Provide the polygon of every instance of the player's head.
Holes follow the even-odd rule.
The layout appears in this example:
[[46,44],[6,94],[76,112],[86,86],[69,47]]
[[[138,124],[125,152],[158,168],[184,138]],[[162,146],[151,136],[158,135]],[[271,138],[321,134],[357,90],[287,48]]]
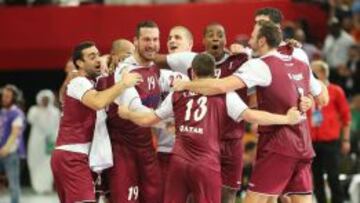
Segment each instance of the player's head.
[[22,92],[16,86],[11,84],[7,84],[0,90],[1,100],[1,107],[8,108],[10,108],[12,105],[21,103],[22,101]]
[[183,52],[187,51],[191,51],[193,46],[193,36],[189,29],[183,26],[175,26],[170,30],[168,38],[167,43],[168,52],[170,53]]
[[226,35],[224,27],[221,24],[217,23],[211,23],[206,26],[203,33],[203,44],[207,53],[208,53],[215,57],[215,59],[220,59],[223,55],[225,50],[226,42]]
[[136,32],[136,36],[134,40],[134,44],[136,49],[136,52],[145,62],[152,61],[158,51],[159,51],[160,47],[160,42],[159,40],[160,36],[160,32],[158,27],[156,23],[152,21],[142,21],[137,25]]
[[196,79],[197,78],[201,78],[214,77],[215,64],[215,60],[213,56],[209,54],[205,53],[203,53],[195,56],[192,62],[192,78]]
[[311,67],[317,78],[322,81],[326,81],[328,79],[329,75],[329,68],[327,63],[321,60],[316,60],[311,63]]
[[271,21],[277,25],[279,27],[280,27],[283,17],[283,16],[280,10],[276,8],[269,7],[265,7],[265,8],[258,9],[255,13],[255,23],[259,23],[258,22],[263,20],[267,21]]
[[112,42],[112,44],[111,53],[110,51],[111,57],[111,62],[117,64],[121,61],[133,54],[135,50],[135,45],[134,47],[133,43],[128,40],[124,39],[118,39]]
[[255,24],[249,43],[251,47],[256,54],[261,56],[262,55],[266,52],[270,50],[278,47],[282,40],[282,35],[281,31],[275,24],[270,21],[259,21],[259,23]]
[[88,77],[95,78],[101,74],[100,54],[98,49],[96,47],[94,42],[88,41],[84,41],[86,42],[82,42],[76,46],[75,47],[73,51],[72,58],[73,62],[77,68],[83,70]]

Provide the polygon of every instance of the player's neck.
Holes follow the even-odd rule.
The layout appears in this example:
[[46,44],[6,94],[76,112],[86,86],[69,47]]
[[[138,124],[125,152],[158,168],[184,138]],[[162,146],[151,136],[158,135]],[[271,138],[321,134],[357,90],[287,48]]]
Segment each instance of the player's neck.
[[258,50],[258,52],[257,52],[260,57],[265,55],[277,49],[273,48],[266,46],[267,47],[263,47]]
[[137,52],[134,53],[134,58],[137,63],[142,66],[148,66],[150,65],[152,61],[146,59],[140,56],[141,55]]
[[200,81],[209,79],[213,79],[214,77],[209,76],[207,77],[197,77],[192,80],[196,81]]

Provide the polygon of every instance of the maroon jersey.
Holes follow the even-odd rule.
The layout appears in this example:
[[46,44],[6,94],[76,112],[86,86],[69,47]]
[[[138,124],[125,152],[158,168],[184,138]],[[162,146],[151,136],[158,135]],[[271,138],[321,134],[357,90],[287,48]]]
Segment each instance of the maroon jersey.
[[64,145],[69,144],[77,144],[91,142],[95,126],[96,113],[97,112],[81,103],[81,96],[88,90],[93,88],[93,82],[88,79],[83,77],[79,77],[72,80],[67,87],[66,92],[64,96],[63,109],[63,113],[61,118],[58,136],[56,143],[56,146]]
[[[132,146],[136,146],[143,147],[152,146],[151,128],[141,127],[128,120],[124,120],[119,117],[117,113],[118,104],[112,103],[107,110],[108,117],[107,122],[108,127],[110,136],[113,141],[118,141],[128,143]],[[160,99],[160,92],[159,81],[160,74],[159,69],[154,66],[145,67],[133,66],[132,68],[130,67],[129,71],[138,73],[142,76],[143,80],[140,84],[135,87],[141,99],[143,105],[151,108],[155,108],[159,105]],[[98,81],[98,88],[109,87],[114,84],[115,80],[115,75],[111,75]],[[117,71],[115,74],[119,74]]]
[[[277,57],[273,55],[269,55],[260,59],[266,63],[270,71],[272,79],[270,85],[265,87],[257,86],[258,105],[260,110],[281,114],[285,114],[290,107],[298,105],[301,94],[308,95],[310,91],[310,78],[309,67],[304,63],[299,60],[289,57],[285,59]],[[260,135],[259,142],[259,150],[271,151],[297,158],[310,158],[314,156],[308,126],[306,121],[294,126],[286,125],[259,126],[259,131]]]
[[175,118],[176,136],[175,145],[173,149],[173,154],[179,156],[188,161],[202,164],[207,167],[220,172],[220,150],[219,145],[220,137],[223,133],[224,127],[231,119],[238,120],[241,114],[247,107],[236,93],[232,92],[225,95],[206,96],[197,94],[187,91],[182,92],[176,92],[168,96],[160,108],[156,110],[156,114],[163,119],[168,117],[172,114]]
[[[243,53],[241,54],[233,55],[229,56],[225,55],[224,60],[223,60],[216,62],[216,64],[215,75],[219,78],[223,78],[232,75],[235,71],[239,69],[243,63],[245,63],[248,59],[248,55]],[[222,141],[223,140],[230,139],[242,138],[245,132],[245,122],[243,121],[239,122],[241,123],[236,123],[236,122],[230,119],[226,126],[224,126],[224,132],[221,136]],[[247,88],[243,88],[236,91],[241,98],[245,103],[248,103]]]
[[[240,54],[232,55],[225,54],[223,58],[219,61],[216,62],[215,76],[218,78],[223,78],[231,75],[240,68],[242,64],[246,62],[249,58],[247,54],[241,53]],[[245,129],[245,124],[243,121],[239,123],[237,123],[232,120],[230,120],[224,128],[224,132],[221,136],[221,140],[234,139],[240,138],[244,135]],[[243,101],[246,103],[248,102],[247,92],[247,88],[243,88],[236,91]],[[188,74],[191,78],[191,74],[192,68],[188,69]]]

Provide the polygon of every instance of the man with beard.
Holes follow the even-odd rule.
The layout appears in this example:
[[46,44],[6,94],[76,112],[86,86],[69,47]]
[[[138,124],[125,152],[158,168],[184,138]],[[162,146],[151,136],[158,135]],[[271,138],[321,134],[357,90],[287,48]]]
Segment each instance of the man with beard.
[[109,104],[127,88],[133,86],[139,82],[141,78],[138,74],[130,73],[124,73],[121,80],[108,89],[103,91],[96,91],[94,88],[96,82],[96,78],[101,74],[99,51],[93,42],[82,42],[74,48],[72,59],[75,65],[83,74],[71,80],[67,86],[64,96],[63,109],[63,115],[61,119],[59,131],[55,149],[52,155],[51,166],[54,176],[55,183],[61,203],[76,202],[95,202],[95,198],[93,181],[89,165],[88,155],[95,127],[96,111],[101,109]]
[[[155,22],[151,21],[143,21],[137,24],[136,35],[134,39],[135,53],[119,64],[115,71],[115,74],[106,78],[103,84],[98,86],[100,89],[108,86],[121,79],[119,75],[126,69],[140,74],[144,80],[134,88],[130,89],[116,99],[116,103],[112,103],[109,107],[107,112],[108,116],[107,124],[111,140],[114,157],[114,166],[109,170],[110,182],[110,198],[112,202],[120,203],[125,202],[141,202],[160,203],[162,200],[162,184],[161,173],[152,141],[151,128],[139,126],[129,121],[124,120],[118,117],[117,112],[118,104],[128,104],[132,109],[145,108],[156,108],[160,101],[161,92],[165,91],[169,91],[171,78],[180,78],[179,74],[173,72],[168,70],[159,70],[152,61],[160,46],[159,37],[160,34],[159,29]],[[140,101],[135,99],[140,97]]]
[[[257,92],[259,109],[275,113],[282,113],[287,107],[296,105],[303,99],[304,95],[310,94],[310,89],[317,89],[313,96],[318,96],[322,89],[318,87],[314,88],[314,83],[311,83],[310,71],[307,65],[301,61],[285,55],[280,54],[276,51],[281,41],[281,33],[277,26],[270,22],[261,21],[254,27],[249,44],[253,49],[261,58],[256,59],[252,59],[247,62],[232,75],[225,78],[215,80],[209,79],[201,81],[185,82],[179,82],[175,84],[175,89],[180,91],[186,89],[208,95],[221,93],[247,87],[249,88],[258,86]],[[269,200],[274,200],[281,194],[291,193],[291,201],[297,203],[302,203],[311,202],[312,183],[311,172],[311,161],[314,155],[311,143],[308,126],[304,120],[300,124],[293,127],[286,126],[279,126],[259,127],[259,145],[257,153],[257,158],[250,182],[245,202],[252,203],[265,202]],[[269,174],[269,168],[274,168]],[[300,104],[300,109],[305,109]]]
[[[188,195],[192,194],[195,202],[204,203],[212,202],[215,203],[220,202],[221,196],[220,151],[220,145],[219,140],[222,135],[222,131],[226,129],[227,123],[231,120],[238,121],[245,119],[250,122],[254,122],[266,125],[296,124],[301,120],[300,113],[292,108],[286,116],[280,115],[270,114],[266,112],[248,109],[246,105],[236,93],[232,92],[225,94],[213,96],[207,96],[187,91],[182,92],[173,92],[169,94],[162,104],[156,111],[148,113],[140,112],[134,112],[123,106],[119,108],[119,113],[122,117],[132,120],[140,125],[148,126],[161,120],[174,117],[176,125],[176,141],[170,166],[165,192],[165,203],[182,203],[186,202]],[[199,54],[194,59],[192,63],[193,72],[192,76],[194,80],[201,80],[214,77],[215,61],[211,55],[207,54]],[[294,121],[290,121],[293,113],[298,114],[293,118],[297,117]]]

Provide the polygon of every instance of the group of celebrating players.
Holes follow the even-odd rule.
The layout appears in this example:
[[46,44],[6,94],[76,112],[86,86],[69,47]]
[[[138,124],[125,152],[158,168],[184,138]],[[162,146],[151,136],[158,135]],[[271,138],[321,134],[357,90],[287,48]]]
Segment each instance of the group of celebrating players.
[[[134,202],[161,203],[176,203],[195,202],[204,203],[235,202],[236,193],[241,185],[243,147],[242,138],[245,132],[245,121],[258,124],[259,139],[256,159],[245,199],[245,203],[257,203],[276,202],[279,196],[287,195],[293,203],[306,203],[312,201],[312,188],[311,161],[314,156],[308,127],[304,113],[312,106],[314,101],[319,105],[325,105],[328,101],[328,96],[323,84],[313,77],[306,54],[299,48],[293,47],[283,42],[280,26],[282,15],[279,10],[272,8],[263,8],[256,11],[254,28],[249,41],[251,52],[233,44],[229,52],[226,48],[226,30],[220,23],[211,23],[205,27],[203,35],[204,53],[191,52],[193,41],[192,33],[185,26],[175,26],[170,31],[167,44],[169,54],[165,55],[159,54],[159,28],[154,21],[143,21],[138,24],[134,41],[135,49],[127,40],[120,40],[114,48],[122,50],[122,55],[113,58],[113,53],[108,75],[102,74],[100,53],[93,42],[82,42],[73,49],[72,61],[79,71],[79,75],[68,82],[63,95],[63,112],[55,151],[53,152],[51,164],[60,201],[64,203],[96,202],[93,177],[89,164],[89,153],[95,128],[97,111],[105,109],[107,117],[104,123],[110,136],[113,159],[113,166],[106,170],[107,179],[106,184],[110,192],[109,201],[113,203]],[[158,138],[157,143],[158,154],[154,148],[152,135],[156,132]]]

